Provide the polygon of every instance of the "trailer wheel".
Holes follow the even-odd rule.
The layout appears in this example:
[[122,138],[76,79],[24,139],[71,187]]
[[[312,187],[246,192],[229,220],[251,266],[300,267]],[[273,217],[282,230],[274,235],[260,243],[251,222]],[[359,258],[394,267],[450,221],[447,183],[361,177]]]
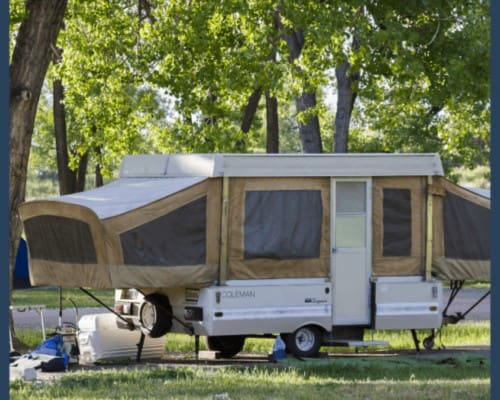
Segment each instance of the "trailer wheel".
[[427,350],[432,350],[432,347],[433,349],[435,342],[434,343],[434,338],[431,334],[431,336],[426,337],[423,341],[424,348]]
[[230,336],[207,336],[205,339],[205,343],[208,349],[212,351],[218,351],[223,358],[230,358],[234,356],[242,350],[244,345],[245,340],[245,336],[239,335],[232,335]]
[[157,338],[163,336],[171,330],[172,326],[172,308],[167,297],[158,293],[154,293],[144,297],[145,300],[141,306],[139,312],[139,317],[141,324],[141,331],[152,338]]
[[316,357],[322,344],[322,334],[319,328],[313,325],[309,325],[300,328],[291,334],[285,336],[285,343],[288,351],[296,356],[303,357]]

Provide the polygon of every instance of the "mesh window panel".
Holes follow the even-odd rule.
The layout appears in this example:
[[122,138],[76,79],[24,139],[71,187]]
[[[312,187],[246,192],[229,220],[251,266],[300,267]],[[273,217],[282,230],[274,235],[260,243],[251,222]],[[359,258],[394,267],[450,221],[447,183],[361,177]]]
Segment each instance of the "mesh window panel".
[[69,218],[57,216],[39,216],[28,219],[24,222],[24,226],[29,246],[30,254],[32,258],[59,262],[89,264],[93,264],[97,263],[97,258],[92,238],[89,227],[87,223]]
[[245,204],[244,243],[245,250],[244,255],[245,259],[259,258],[286,259],[319,258],[320,248],[322,217],[322,209],[321,190],[277,190],[275,191],[246,191]]
[[447,191],[443,201],[444,221],[445,258],[471,260],[490,260],[490,210],[453,194]]
[[336,182],[336,214],[355,213],[364,213],[366,210],[366,182]]
[[412,228],[411,191],[408,189],[383,189],[383,256],[411,256],[412,234]]
[[153,266],[166,266],[197,265],[206,263],[206,204],[207,200],[206,195],[159,218],[125,232],[120,235],[125,264],[130,265]]

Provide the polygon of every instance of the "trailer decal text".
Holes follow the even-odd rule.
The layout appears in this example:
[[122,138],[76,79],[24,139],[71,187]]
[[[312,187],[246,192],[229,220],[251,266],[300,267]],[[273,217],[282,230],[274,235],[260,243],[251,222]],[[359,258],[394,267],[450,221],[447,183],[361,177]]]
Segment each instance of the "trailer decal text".
[[311,303],[316,304],[327,303],[327,300],[325,299],[309,298],[305,298],[305,303]]
[[218,292],[216,293],[216,297],[217,299],[220,295],[220,298],[230,299],[249,298],[255,298],[255,291],[253,290],[223,290],[225,291]]

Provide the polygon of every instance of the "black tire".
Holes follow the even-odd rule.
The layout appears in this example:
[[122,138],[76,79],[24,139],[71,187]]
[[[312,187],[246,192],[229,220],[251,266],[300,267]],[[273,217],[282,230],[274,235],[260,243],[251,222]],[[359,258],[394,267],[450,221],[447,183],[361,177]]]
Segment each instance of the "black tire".
[[167,297],[157,293],[146,295],[145,300],[140,309],[139,314],[141,325],[141,331],[148,336],[152,338],[158,338],[164,335],[170,331],[172,327],[172,308]]
[[283,335],[286,346],[286,350],[292,354],[299,357],[316,357],[322,344],[322,332],[317,326],[309,325],[297,329],[296,331],[291,334]]
[[243,348],[245,340],[245,336],[237,335],[233,335],[229,336],[210,336],[205,338],[205,343],[208,349],[212,351],[219,351],[222,358],[230,358],[234,356],[240,352]]

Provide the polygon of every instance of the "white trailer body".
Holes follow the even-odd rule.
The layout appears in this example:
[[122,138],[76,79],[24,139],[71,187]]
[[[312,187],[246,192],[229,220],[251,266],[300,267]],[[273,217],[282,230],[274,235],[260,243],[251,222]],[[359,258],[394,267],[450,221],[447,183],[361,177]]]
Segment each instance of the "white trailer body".
[[[203,319],[194,323],[195,333],[205,336],[238,335],[259,335],[292,332],[303,326],[316,325],[328,332],[335,326],[360,326],[378,329],[406,329],[439,328],[442,322],[442,286],[440,281],[427,282],[404,279],[400,281],[384,282],[375,282],[375,309],[372,316],[371,304],[358,304],[355,290],[339,300],[339,304],[334,302],[334,285],[330,282],[319,282],[315,283],[299,281],[280,283],[263,281],[250,284],[231,283],[224,287],[216,286],[201,289],[197,305],[203,309]],[[337,323],[334,317],[338,308],[343,309],[354,309],[370,316],[368,320],[357,318],[355,314]],[[353,303],[357,303],[357,307],[349,307]]]

